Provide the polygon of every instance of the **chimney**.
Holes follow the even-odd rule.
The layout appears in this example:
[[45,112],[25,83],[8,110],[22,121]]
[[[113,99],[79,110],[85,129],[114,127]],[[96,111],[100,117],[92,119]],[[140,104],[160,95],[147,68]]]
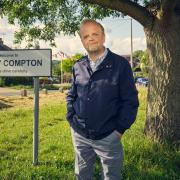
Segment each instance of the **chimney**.
[[0,45],[3,45],[3,41],[1,37],[0,40]]

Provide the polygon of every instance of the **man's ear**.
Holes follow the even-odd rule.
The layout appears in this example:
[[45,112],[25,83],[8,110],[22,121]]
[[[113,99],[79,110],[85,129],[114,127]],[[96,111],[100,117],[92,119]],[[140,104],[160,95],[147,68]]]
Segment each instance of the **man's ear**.
[[103,34],[103,43],[105,43],[105,41],[106,37],[104,33]]

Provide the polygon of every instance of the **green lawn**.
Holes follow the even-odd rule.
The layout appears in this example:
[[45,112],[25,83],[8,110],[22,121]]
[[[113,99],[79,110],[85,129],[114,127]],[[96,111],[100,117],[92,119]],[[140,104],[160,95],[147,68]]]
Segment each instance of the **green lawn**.
[[[13,108],[0,110],[0,179],[19,179],[52,179],[52,180],[56,179],[69,180],[74,179],[73,171],[74,169],[73,151],[69,126],[65,119],[65,110],[66,112],[65,102],[59,101],[57,97],[57,102],[52,102],[41,106],[40,110],[39,129],[39,165],[34,167],[32,164],[33,124],[33,112],[32,107],[21,109],[23,108]],[[172,180],[180,179],[180,151],[171,148],[167,145],[161,145],[156,143],[144,136],[143,129],[145,120],[146,94],[146,89],[142,87],[139,91],[140,102],[140,106],[136,122],[123,136],[122,141],[124,148],[124,168],[123,175],[124,179],[135,180],[135,179],[150,180]],[[99,161],[97,161],[95,176],[96,180],[100,180],[99,165]]]

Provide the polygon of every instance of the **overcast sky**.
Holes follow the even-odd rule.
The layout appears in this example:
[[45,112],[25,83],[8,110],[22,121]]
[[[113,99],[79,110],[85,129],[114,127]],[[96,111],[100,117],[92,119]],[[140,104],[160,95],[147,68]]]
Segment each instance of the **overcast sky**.
[[[130,36],[130,20],[126,18],[125,19],[119,18],[114,19],[108,18],[100,22],[104,25],[106,34],[106,39],[105,46],[109,48],[116,53],[121,55],[125,55],[130,54],[130,45],[131,41]],[[55,38],[56,42],[57,48],[52,48],[54,54],[55,52],[61,51],[69,55],[72,55],[76,53],[83,53],[84,55],[85,51],[82,45],[80,39],[78,35],[74,36],[65,36],[61,35]],[[13,38],[14,40],[13,33],[18,30],[18,26],[9,25],[5,17],[4,19],[0,19],[0,35],[3,39],[4,43],[12,48],[16,47],[19,48],[25,48],[25,44],[24,42],[20,45],[19,46],[15,45],[13,45]],[[146,42],[143,27],[133,19],[133,50],[145,50],[146,48]],[[40,43],[40,47],[43,48],[50,48],[49,44],[42,41]]]

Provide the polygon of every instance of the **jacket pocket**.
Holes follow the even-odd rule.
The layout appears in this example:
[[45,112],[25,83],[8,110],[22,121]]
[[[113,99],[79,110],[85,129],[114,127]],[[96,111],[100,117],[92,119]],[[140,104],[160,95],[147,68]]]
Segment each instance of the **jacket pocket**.
[[85,127],[85,119],[84,118],[80,118],[76,115],[74,115],[73,118],[73,122],[75,125],[76,126],[81,129],[84,129]]

